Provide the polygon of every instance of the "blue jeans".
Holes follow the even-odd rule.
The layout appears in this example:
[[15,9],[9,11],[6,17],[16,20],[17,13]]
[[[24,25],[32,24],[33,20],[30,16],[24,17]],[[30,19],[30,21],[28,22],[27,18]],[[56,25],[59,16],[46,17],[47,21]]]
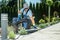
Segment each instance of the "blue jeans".
[[[25,22],[22,22],[22,26],[26,29],[30,27],[30,23],[31,23],[30,19]],[[13,19],[13,24],[17,26],[19,25],[16,25],[18,21],[19,22],[21,20],[21,16],[19,14],[17,19],[16,17],[14,18]]]
[[27,27],[27,22],[23,22],[22,25],[26,30]]
[[28,21],[23,22],[22,25],[25,29],[29,29],[30,27],[31,22],[29,18],[28,20],[28,16],[26,15],[25,14],[23,18]]

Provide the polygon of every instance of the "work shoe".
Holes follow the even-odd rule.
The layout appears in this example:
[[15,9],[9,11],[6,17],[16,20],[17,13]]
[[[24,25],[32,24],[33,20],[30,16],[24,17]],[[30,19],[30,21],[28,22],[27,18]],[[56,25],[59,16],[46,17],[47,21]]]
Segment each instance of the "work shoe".
[[39,29],[36,25],[32,27],[35,29]]
[[37,26],[33,26],[34,29],[37,29]]

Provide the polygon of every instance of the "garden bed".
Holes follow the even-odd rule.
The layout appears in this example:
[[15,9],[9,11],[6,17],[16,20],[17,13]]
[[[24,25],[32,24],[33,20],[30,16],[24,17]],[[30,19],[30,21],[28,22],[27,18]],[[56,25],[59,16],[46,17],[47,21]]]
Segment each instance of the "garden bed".
[[[27,35],[35,32],[38,31],[38,29],[25,29],[18,31],[21,33],[18,33],[20,37],[20,35],[24,36],[22,35]],[[48,27],[48,25],[49,23],[45,23],[41,24],[37,25],[37,26],[39,29],[39,30],[44,28]],[[50,25],[50,26],[55,24],[59,22],[57,21],[53,22],[50,22]],[[11,28],[13,26],[10,27],[9,25],[10,28],[7,28],[9,29],[8,32],[9,30],[8,34],[11,30],[12,31],[13,28]],[[17,35],[14,33],[13,33],[13,34]]]

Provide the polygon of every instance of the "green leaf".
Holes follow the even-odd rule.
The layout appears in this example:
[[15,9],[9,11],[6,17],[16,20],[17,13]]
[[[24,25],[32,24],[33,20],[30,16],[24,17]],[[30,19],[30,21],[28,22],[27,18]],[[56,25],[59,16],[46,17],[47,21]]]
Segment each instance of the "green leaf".
[[54,3],[53,2],[52,0],[46,0],[46,4],[50,6]]

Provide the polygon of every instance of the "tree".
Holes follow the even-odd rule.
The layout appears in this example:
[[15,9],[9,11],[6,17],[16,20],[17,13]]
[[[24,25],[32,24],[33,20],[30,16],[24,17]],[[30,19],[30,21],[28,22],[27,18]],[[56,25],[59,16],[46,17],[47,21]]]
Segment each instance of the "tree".
[[41,3],[46,3],[46,0],[40,0],[43,2]]
[[33,11],[34,13],[35,9],[35,4],[33,4],[32,12]]
[[32,11],[32,3],[30,1],[30,5],[29,7]]
[[51,0],[46,0],[46,4],[48,5],[48,13],[49,21],[48,19],[49,25],[50,27],[50,8],[53,3],[53,1]]

